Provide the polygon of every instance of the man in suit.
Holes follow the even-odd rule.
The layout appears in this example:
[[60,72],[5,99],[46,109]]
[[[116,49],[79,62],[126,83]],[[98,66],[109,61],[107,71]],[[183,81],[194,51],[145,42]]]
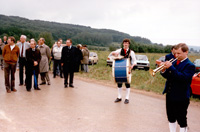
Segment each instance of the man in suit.
[[5,45],[8,44],[7,40],[7,36],[4,36],[3,38],[3,42]]
[[[16,45],[18,46],[20,50],[19,63],[19,78],[20,82],[19,86],[22,86],[24,83],[24,66],[26,70],[26,63],[27,65],[26,58],[26,49],[30,48],[30,44],[27,42],[26,41],[26,37],[25,35],[21,35],[20,40],[20,42]],[[26,78],[25,80],[25,85],[26,83]]]
[[69,83],[69,87],[74,88],[73,83],[74,73],[76,65],[76,60],[78,59],[76,59],[78,56],[78,49],[76,47],[72,46],[72,41],[73,40],[69,39],[66,41],[66,45],[68,46],[63,47],[62,51],[61,62],[62,67],[63,65],[64,75],[64,87],[67,88],[68,86],[68,76],[70,76]]
[[165,57],[165,61],[167,61],[173,58],[175,58],[174,54],[175,56],[175,48],[174,50],[175,46],[174,44],[171,48],[171,53],[166,55]]
[[[19,47],[15,45],[15,38],[13,37],[9,37],[8,40],[8,44],[6,45],[5,46],[3,50],[3,55],[2,53],[4,60],[4,68],[5,84],[7,92],[7,93],[11,93],[11,91],[16,92],[17,90],[15,88],[15,77],[16,65],[20,51],[19,53]],[[10,74],[11,76],[11,83],[10,83],[9,79],[10,81]]]
[[174,47],[175,51],[175,55],[177,59],[177,61],[173,63],[169,61],[164,62],[161,64],[164,64],[164,68],[161,72],[162,76],[167,79],[164,91],[163,93],[166,93],[166,105],[167,115],[169,123],[170,132],[175,132],[176,130],[176,120],[180,126],[180,132],[187,132],[187,110],[189,105],[190,91],[190,87],[193,75],[194,75],[195,71],[195,67],[193,63],[188,59],[188,53],[189,49],[187,45],[183,43],[180,43]]
[[30,48],[26,50],[26,58],[27,62],[26,75],[26,87],[27,91],[31,91],[32,83],[32,75],[34,75],[34,89],[36,90],[40,90],[40,88],[38,86],[38,79],[39,69],[39,65],[41,58],[41,54],[39,50],[35,48],[36,44],[35,40],[33,39],[31,39]]

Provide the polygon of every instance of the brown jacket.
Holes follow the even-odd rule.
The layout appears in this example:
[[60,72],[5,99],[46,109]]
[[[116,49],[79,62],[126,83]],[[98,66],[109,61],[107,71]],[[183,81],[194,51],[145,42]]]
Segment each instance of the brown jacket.
[[7,46],[6,44],[3,50],[3,53],[2,54],[5,62],[10,64],[14,64],[17,63],[18,58],[19,54],[19,48],[16,44],[12,51],[11,50],[10,45],[7,44]]
[[82,64],[88,64],[89,62],[89,54],[90,54],[88,49],[87,48],[82,51],[83,57]]

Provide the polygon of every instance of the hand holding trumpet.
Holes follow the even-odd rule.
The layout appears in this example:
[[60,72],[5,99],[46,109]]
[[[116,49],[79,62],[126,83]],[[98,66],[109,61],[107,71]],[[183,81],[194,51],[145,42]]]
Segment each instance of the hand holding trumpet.
[[158,60],[156,60],[156,65],[157,63],[158,67],[163,66],[162,71],[164,71],[170,67],[172,66],[172,62],[168,61],[163,62]]
[[171,64],[177,60],[177,58],[174,59],[173,57],[171,60],[164,62],[162,62],[158,60],[157,59],[156,64],[158,64],[158,68],[154,69],[155,70],[150,70],[150,74],[153,76],[155,76],[156,73],[161,71],[165,72],[164,71],[173,65]]

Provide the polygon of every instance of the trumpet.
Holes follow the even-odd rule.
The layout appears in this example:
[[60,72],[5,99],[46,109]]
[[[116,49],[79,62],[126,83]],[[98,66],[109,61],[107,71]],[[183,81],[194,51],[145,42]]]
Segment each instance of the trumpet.
[[[162,65],[155,69],[154,70],[150,69],[149,71],[152,77],[153,75],[153,78],[156,74],[157,73],[164,69],[164,64],[162,64]],[[178,58],[173,58],[169,60],[171,63],[175,62]]]

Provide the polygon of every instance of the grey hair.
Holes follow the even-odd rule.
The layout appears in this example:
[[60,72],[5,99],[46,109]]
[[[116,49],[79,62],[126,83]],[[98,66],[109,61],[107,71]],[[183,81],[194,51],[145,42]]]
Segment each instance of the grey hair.
[[27,37],[25,35],[21,35],[20,39],[21,38],[22,38],[26,39]]
[[33,38],[29,41],[35,41],[35,39]]
[[34,38],[33,38],[29,41],[31,42],[29,43],[34,42],[35,46],[36,44],[36,42]]

